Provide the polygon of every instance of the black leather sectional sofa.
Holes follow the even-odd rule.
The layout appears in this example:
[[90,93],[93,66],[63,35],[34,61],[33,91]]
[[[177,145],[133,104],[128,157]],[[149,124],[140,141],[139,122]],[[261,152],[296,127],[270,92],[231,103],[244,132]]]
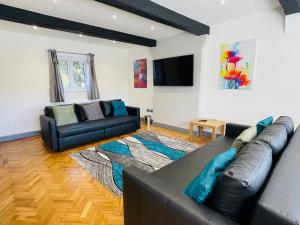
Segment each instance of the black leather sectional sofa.
[[100,101],[99,104],[106,119],[91,121],[86,121],[84,112],[81,106],[90,103],[80,104],[75,104],[74,108],[78,121],[78,123],[60,126],[56,126],[54,115],[52,110],[52,106],[47,106],[44,110],[44,115],[40,116],[42,139],[47,147],[55,151],[61,151],[66,149],[112,137],[136,131],[140,128],[140,108],[126,106],[129,116],[122,116],[114,117],[110,102],[114,100],[108,101]]
[[[244,173],[251,178],[252,188],[263,182],[258,192],[249,199],[246,195],[235,196],[236,189],[242,193],[247,189],[248,184],[243,182],[237,183],[232,181],[227,187],[223,186],[221,188],[227,188],[227,193],[221,193],[213,202],[211,197],[201,206],[182,193],[187,185],[202,169],[212,158],[221,152],[230,148],[234,140],[247,126],[232,124],[227,124],[226,135],[191,153],[185,157],[168,165],[152,174],[146,173],[134,167],[125,168],[123,175],[124,183],[124,207],[125,225],[234,225],[241,224],[264,225],[300,225],[300,127],[294,132],[293,122],[287,117],[280,117],[274,126],[259,135],[254,141],[269,149],[273,155],[274,149],[276,154],[261,161],[262,166],[253,170],[241,165],[238,175],[242,177]],[[245,199],[244,203],[238,208],[231,208],[239,211],[238,219],[234,220],[218,210],[218,202],[225,196],[229,201],[224,205],[231,206],[231,200],[236,197]],[[214,196],[220,180],[224,175],[219,178],[211,196]],[[269,165],[268,175],[263,174],[267,165]],[[251,155],[258,160],[260,153]],[[240,158],[238,156],[233,163]],[[251,193],[251,189],[246,193]]]

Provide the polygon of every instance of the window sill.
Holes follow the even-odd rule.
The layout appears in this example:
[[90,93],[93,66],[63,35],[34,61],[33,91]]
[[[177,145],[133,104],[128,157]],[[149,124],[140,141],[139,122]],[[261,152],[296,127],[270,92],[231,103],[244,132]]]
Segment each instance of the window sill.
[[69,93],[72,92],[87,92],[87,89],[66,89],[65,87],[65,92]]

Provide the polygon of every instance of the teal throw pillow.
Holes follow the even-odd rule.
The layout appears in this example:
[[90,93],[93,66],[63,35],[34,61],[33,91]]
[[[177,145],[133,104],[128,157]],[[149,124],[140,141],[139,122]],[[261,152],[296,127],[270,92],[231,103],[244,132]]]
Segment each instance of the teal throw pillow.
[[271,116],[267,118],[258,122],[256,126],[257,128],[257,135],[261,133],[265,128],[273,123],[273,117]]
[[111,103],[113,110],[113,116],[127,116],[128,114],[125,104],[123,101],[112,101]]
[[186,188],[184,192],[185,194],[200,204],[204,203],[204,202],[211,192],[218,178],[226,168],[235,158],[237,152],[235,148],[230,148],[230,149],[218,155],[211,160],[204,168],[200,173]]
[[55,106],[51,109],[53,109],[53,111],[57,126],[59,126],[76,123],[78,122],[78,120],[74,111],[74,105],[64,105],[60,106]]

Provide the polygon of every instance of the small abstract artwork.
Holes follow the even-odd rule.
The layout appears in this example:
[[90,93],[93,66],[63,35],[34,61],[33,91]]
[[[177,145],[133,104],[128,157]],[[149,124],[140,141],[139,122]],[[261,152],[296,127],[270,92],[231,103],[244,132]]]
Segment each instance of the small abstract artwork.
[[147,59],[139,59],[141,60],[136,60],[134,63],[134,88],[147,88]]
[[251,40],[222,45],[221,48],[221,64],[219,84],[219,89],[231,89],[244,90],[248,90],[252,89],[253,77],[253,70],[255,61],[256,47],[256,39]]

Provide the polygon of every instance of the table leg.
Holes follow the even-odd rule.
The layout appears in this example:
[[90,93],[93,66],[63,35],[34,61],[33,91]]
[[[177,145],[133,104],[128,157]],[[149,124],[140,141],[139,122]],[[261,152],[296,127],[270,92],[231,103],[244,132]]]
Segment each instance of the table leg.
[[194,124],[190,123],[190,141],[194,140],[193,139],[193,125]]
[[216,138],[216,128],[212,128],[212,140],[213,142]]
[[221,135],[224,136],[225,136],[225,129],[226,131],[225,126],[224,124],[221,128]]
[[200,126],[198,127],[199,133],[200,138],[202,135],[203,137],[203,127]]

